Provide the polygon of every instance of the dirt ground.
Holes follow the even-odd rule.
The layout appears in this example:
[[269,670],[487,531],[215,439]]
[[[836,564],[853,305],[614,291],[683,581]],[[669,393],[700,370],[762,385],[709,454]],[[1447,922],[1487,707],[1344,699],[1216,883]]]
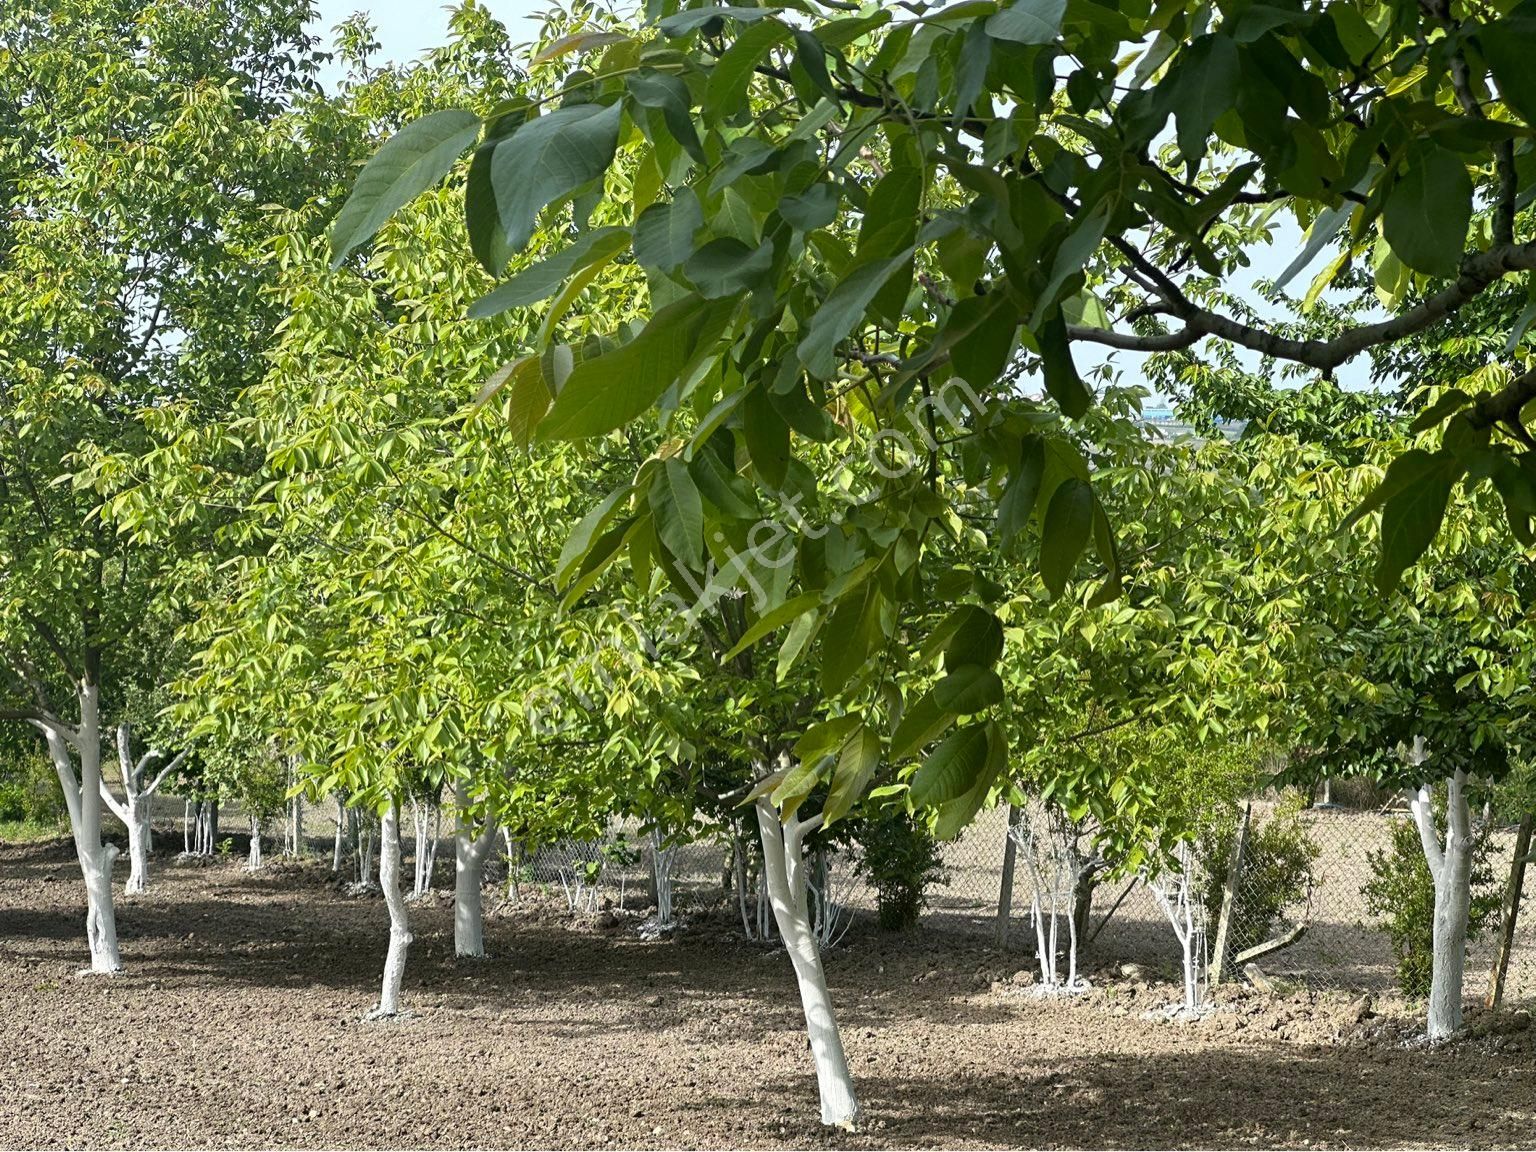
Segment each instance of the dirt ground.
[[647,942],[613,915],[580,922],[550,911],[503,910],[487,926],[488,961],[454,961],[448,894],[416,909],[405,997],[412,1014],[398,1022],[361,1022],[376,995],[387,931],[382,901],[340,892],[320,861],[305,869],[276,862],[254,877],[230,859],[199,866],[158,859],[149,896],[119,900],[118,920],[126,972],[118,978],[75,978],[83,959],[83,893],[68,843],[0,847],[0,1118],[0,1145],[41,1147],[674,1146],[826,1147],[1530,1146],[1536,1139],[1536,1032],[1524,1010],[1473,1018],[1472,1037],[1432,1051],[1411,1043],[1412,1023],[1334,996],[1221,989],[1222,1009],[1190,1025],[1145,1017],[1175,996],[1171,986],[1113,970],[1092,973],[1096,990],[1067,1004],[1033,997],[1019,957],[932,933],[899,940],[860,928],[827,962],[867,1120],[858,1133],[826,1132],[817,1124],[813,1075],[789,967],[781,953],[741,941],[725,915],[696,917],[676,938]]

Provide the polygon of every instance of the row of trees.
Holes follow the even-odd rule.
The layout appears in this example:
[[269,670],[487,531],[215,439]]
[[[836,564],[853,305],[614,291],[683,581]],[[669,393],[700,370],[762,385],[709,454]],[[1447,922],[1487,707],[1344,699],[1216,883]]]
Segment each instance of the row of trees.
[[[391,937],[378,1012],[395,1012],[411,934],[400,888],[400,810],[413,797],[454,795],[458,953],[481,955],[480,873],[500,830],[531,844],[634,815],[665,844],[756,818],[765,887],[805,1005],[825,1123],[852,1124],[859,1112],[819,954],[806,880],[818,844],[899,810],[946,838],[996,802],[1044,801],[1083,848],[1082,876],[1170,875],[1269,762],[1301,780],[1356,771],[1409,789],[1437,895],[1431,1036],[1460,1026],[1472,790],[1528,757],[1536,468],[1521,413],[1536,391],[1524,367],[1526,95],[1501,46],[1533,41],[1525,13],[1356,3],[1311,6],[964,4],[932,12],[655,4],[640,28],[588,3],[552,15],[526,53],[477,5],[455,11],[450,42],[413,67],[374,67],[365,24],[341,29],[347,81],[323,93],[306,2],[232,0],[201,6],[46,0],[0,14],[0,469],[0,637],[6,716],[42,734],[64,789],[86,887],[92,970],[119,968],[103,805],[129,826],[133,887],[144,883],[141,806],[172,773],[189,774],[264,815],[289,788],[376,814]],[[1141,375],[1204,426],[1243,421],[1242,438],[1163,443],[1140,425]],[[1308,231],[1298,263],[1257,302],[1241,272],[1283,215]],[[1375,354],[1378,391],[1343,392],[1331,370]],[[1073,355],[1084,344],[1147,355],[1130,375],[1116,354],[1083,372]],[[1335,256],[1299,301],[1284,286],[1324,253]],[[1449,816],[1437,826],[1430,792],[1444,780]],[[1279,388],[1287,362],[1312,374]]]

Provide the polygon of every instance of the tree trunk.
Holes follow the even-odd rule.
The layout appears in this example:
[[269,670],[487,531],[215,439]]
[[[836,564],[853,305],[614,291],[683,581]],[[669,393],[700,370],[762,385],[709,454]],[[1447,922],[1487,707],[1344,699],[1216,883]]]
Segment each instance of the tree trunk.
[[379,879],[390,918],[390,933],[379,1003],[370,1014],[370,1018],[393,1017],[399,1013],[399,1000],[408,947],[412,939],[408,926],[407,906],[400,888],[401,856],[398,801],[392,800],[383,817],[380,841]]
[[247,870],[253,873],[262,867],[261,823],[258,818],[252,814],[250,818],[250,837]]
[[[1470,900],[1472,841],[1470,816],[1465,789],[1466,773],[1458,769],[1448,778],[1446,833],[1443,844],[1434,823],[1431,786],[1424,782],[1411,797],[1410,806],[1433,881],[1435,894],[1432,942],[1432,977],[1427,1013],[1427,1035],[1432,1041],[1447,1038],[1461,1027],[1463,1012],[1463,987]],[[1430,759],[1422,737],[1416,737],[1407,762],[1416,768]]]
[[336,805],[336,827],[333,851],[332,873],[340,873],[343,861],[345,834],[347,822],[346,809],[342,802],[340,795],[336,794],[334,798]]
[[820,820],[794,823],[786,829],[767,797],[757,800],[759,829],[764,849],[764,866],[773,913],[796,975],[816,1069],[823,1124],[850,1128],[858,1121],[859,1109],[825,978],[823,967],[808,916],[802,845],[804,835]]
[[136,894],[145,892],[147,888],[148,860],[150,846],[151,806],[152,796],[144,795],[134,796],[130,795],[127,801],[127,822],[130,868],[130,873],[125,886],[125,893]]
[[498,830],[495,821],[488,818],[479,837],[472,837],[472,828],[466,817],[468,794],[466,784],[457,780],[454,790],[455,810],[455,891],[454,924],[455,954],[460,957],[480,958],[485,956],[483,937],[483,872]]
[[45,729],[50,754],[64,794],[87,896],[86,931],[93,973],[112,974],[122,970],[116,934],[111,878],[112,867],[118,853],[114,845],[104,844],[101,837],[102,781],[100,767],[99,688],[83,681],[77,688],[80,717],[78,747],[80,774],[77,780],[70,750],[62,733],[51,727]]

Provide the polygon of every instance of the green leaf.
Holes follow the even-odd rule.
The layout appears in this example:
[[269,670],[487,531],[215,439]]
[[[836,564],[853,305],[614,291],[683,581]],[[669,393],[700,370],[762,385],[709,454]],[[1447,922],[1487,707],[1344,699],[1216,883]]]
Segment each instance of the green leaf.
[[778,490],[784,485],[790,459],[790,428],[773,405],[764,387],[759,386],[748,389],[741,405],[741,427],[752,464],[762,480],[770,489]]
[[1052,495],[1044,520],[1041,537],[1040,574],[1052,598],[1060,596],[1087,541],[1092,527],[1094,500],[1091,487],[1080,479],[1069,477],[1061,482]]
[[837,346],[859,324],[871,302],[889,277],[905,266],[914,249],[908,247],[897,255],[861,264],[846,275],[814,312],[806,335],[797,348],[797,356],[811,374],[819,379],[830,379],[836,371],[835,353]]
[[663,460],[654,473],[648,496],[659,540],[676,559],[695,569],[701,569],[704,549],[702,498],[684,462],[674,456]]
[[837,756],[847,740],[861,725],[861,718],[855,714],[849,713],[812,724],[794,745],[793,752],[799,761],[817,761]]
[[944,668],[952,672],[967,664],[988,667],[994,665],[1002,653],[1004,640],[1001,622],[992,612],[980,606],[967,604],[956,608],[952,614],[955,624],[944,653]]
[[879,738],[866,727],[861,727],[858,732],[844,743],[833,777],[827,800],[823,808],[824,827],[843,817],[863,795],[880,763],[881,744]]
[[734,307],[732,300],[710,302],[691,295],[658,311],[638,336],[612,352],[581,362],[571,373],[538,430],[539,439],[576,439],[605,434],[621,427],[652,406],[670,386],[676,383],[696,357],[710,351],[722,332]]
[[625,486],[611,492],[585,515],[568,537],[557,561],[555,575],[557,585],[564,585],[570,576],[578,570],[598,533],[609,523],[617,512],[621,501],[630,495],[629,487]]
[[1078,374],[1073,360],[1065,322],[1058,309],[1035,333],[1041,351],[1044,382],[1047,393],[1055,400],[1065,415],[1072,419],[1079,419],[1085,415],[1093,396]]
[[527,245],[543,208],[603,175],[615,154],[622,113],[620,102],[609,105],[581,104],[564,106],[524,123],[496,148],[492,161],[491,175],[502,225],[512,250],[519,251]]
[[745,28],[719,59],[709,74],[706,106],[722,114],[727,114],[743,105],[755,69],[769,50],[784,40],[790,31],[781,21],[770,18],[761,20]]
[[362,169],[348,198],[330,229],[331,267],[338,267],[352,250],[369,240],[393,213],[442,180],[479,135],[481,118],[464,109],[445,109],[411,122],[383,144]]
[[1163,82],[1172,87],[1172,106],[1177,125],[1177,137],[1181,155],[1192,170],[1203,157],[1217,119],[1233,107],[1243,76],[1240,55],[1236,45],[1228,36],[1208,34],[1195,40],[1180,53],[1177,73]]
[[819,631],[824,618],[820,612],[803,614],[793,623],[780,650],[775,673],[776,681],[782,682],[804,654]]
[[780,215],[793,227],[802,232],[810,232],[827,226],[835,220],[840,203],[840,191],[834,184],[821,182],[812,185],[799,195],[785,198],[779,204]]
[[939,707],[931,690],[917,699],[905,712],[892,737],[890,756],[893,761],[903,760],[919,752],[950,727],[954,720],[954,714]]
[[1464,467],[1444,452],[1435,453],[1437,466],[1396,491],[1386,499],[1381,522],[1381,553],[1375,575],[1376,586],[1385,596],[1395,588],[1403,572],[1417,560],[1433,541],[1440,528],[1451,492]]
[[1324,210],[1313,221],[1302,249],[1276,280],[1274,286],[1276,290],[1282,289],[1298,274],[1309,265],[1322,249],[1334,240],[1347,224],[1356,207],[1355,202],[1346,200],[1338,207]]
[[484,319],[513,308],[525,307],[547,298],[557,292],[569,276],[586,268],[606,262],[630,244],[628,230],[620,227],[604,227],[582,234],[574,244],[521,271],[470,305],[468,315],[473,319]]
[[867,659],[876,638],[880,604],[878,586],[867,581],[854,593],[844,597],[830,613],[822,649],[821,687],[826,696],[835,696],[844,690],[855,678]]
[[1536,57],[1536,5],[1526,2],[1518,5],[1506,18],[1494,22],[1479,31],[1478,42],[1498,87],[1500,98],[1528,125],[1536,126],[1536,69],[1531,66]]
[[1046,284],[1037,300],[1035,311],[1029,323],[1032,330],[1039,327],[1048,309],[1057,303],[1057,297],[1067,280],[1080,272],[1102,242],[1109,223],[1109,211],[1095,211],[1077,223],[1062,241],[1053,260]]
[[781,810],[782,818],[786,820],[792,819],[795,813],[819,781],[827,758],[823,756],[812,759],[803,759],[792,768],[770,795],[770,801]]
[[1011,6],[991,16],[986,23],[985,30],[992,38],[1031,45],[1053,44],[1060,35],[1066,8],[1066,0],[1016,0]]
[[935,702],[946,711],[957,714],[971,714],[1002,702],[1005,694],[1002,680],[994,669],[977,664],[963,664],[937,682],[932,689]]
[[909,796],[912,804],[919,807],[939,804],[959,798],[974,788],[987,765],[987,725],[977,724],[958,729],[945,738],[927,757],[912,778]]
[[985,802],[988,794],[1007,766],[1008,750],[1006,735],[997,721],[990,721],[985,725],[986,743],[986,755],[982,769],[971,788],[963,795],[940,806],[934,827],[935,836],[941,840],[951,840],[972,821]]
[[686,83],[679,77],[651,69],[646,69],[629,77],[627,87],[634,101],[641,106],[660,112],[667,132],[696,162],[705,163],[705,155],[698,138],[690,112],[691,97]]
[[1445,466],[1450,456],[1440,453],[1433,453],[1414,447],[1401,453],[1391,461],[1381,482],[1341,522],[1339,532],[1346,531],[1399,492],[1418,483],[1437,470]]
[[1004,293],[966,297],[957,302],[945,327],[944,342],[954,333],[955,339],[949,351],[954,373],[980,393],[992,387],[1003,373],[1012,352],[1018,327],[1018,314]]
[[683,273],[702,295],[711,299],[724,297],[756,287],[764,280],[773,263],[773,247],[766,243],[753,248],[732,237],[723,237],[708,242],[691,255],[683,265]]
[[1004,549],[1015,539],[1028,523],[1036,504],[1045,462],[1044,445],[1037,436],[1028,436],[1021,442],[1022,455],[1018,466],[1010,478],[998,506],[997,529],[999,543]]
[[1409,165],[1389,192],[1383,213],[1383,233],[1393,252],[1412,270],[1446,278],[1456,275],[1467,241],[1467,231],[1472,209],[1472,182],[1461,155],[1449,149],[1423,141],[1410,155]]
[[676,272],[694,251],[694,237],[703,224],[702,210],[698,198],[690,188],[680,189],[671,201],[656,203],[645,209],[635,223],[633,244],[636,258],[645,269],[669,276]]
[[1472,397],[1463,390],[1456,388],[1449,388],[1444,390],[1434,404],[1423,410],[1417,415],[1410,426],[1409,432],[1415,434],[1437,425],[1459,409],[1472,402]]
[[659,21],[657,26],[665,37],[678,38],[698,29],[718,18],[729,17],[744,24],[777,14],[781,9],[777,8],[724,5],[718,7],[706,6],[674,14]]
[[749,627],[738,642],[720,659],[722,663],[733,659],[782,626],[796,620],[807,612],[819,606],[821,599],[819,592],[807,592],[799,595],[779,605],[765,614]]

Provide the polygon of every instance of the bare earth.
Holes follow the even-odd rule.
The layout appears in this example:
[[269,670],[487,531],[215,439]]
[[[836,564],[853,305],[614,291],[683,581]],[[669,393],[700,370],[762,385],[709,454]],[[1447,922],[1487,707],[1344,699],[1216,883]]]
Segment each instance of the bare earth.
[[116,979],[74,977],[83,960],[83,893],[68,843],[0,847],[0,1145],[48,1147],[669,1146],[831,1147],[1530,1146],[1536,1139],[1536,1030],[1523,1010],[1473,1018],[1473,1037],[1434,1051],[1406,1045],[1410,1022],[1362,1015],[1346,998],[1222,989],[1223,1010],[1193,1025],[1143,1018],[1174,997],[1170,985],[1130,983],[1116,972],[1095,973],[1096,991],[1069,1003],[1036,1000],[1013,976],[1026,960],[932,933],[898,940],[859,927],[827,964],[867,1117],[859,1133],[825,1132],[816,1122],[814,1082],[789,968],[782,955],[732,936],[726,915],[696,917],[677,939],[642,942],[627,919],[575,922],[561,914],[508,910],[487,925],[488,962],[455,962],[448,897],[416,908],[405,998],[414,1014],[398,1022],[361,1023],[375,995],[387,933],[382,901],[343,895],[320,862],[305,869],[279,863],[252,877],[231,860],[198,867],[157,860],[149,897],[120,900],[118,920],[127,973]]

